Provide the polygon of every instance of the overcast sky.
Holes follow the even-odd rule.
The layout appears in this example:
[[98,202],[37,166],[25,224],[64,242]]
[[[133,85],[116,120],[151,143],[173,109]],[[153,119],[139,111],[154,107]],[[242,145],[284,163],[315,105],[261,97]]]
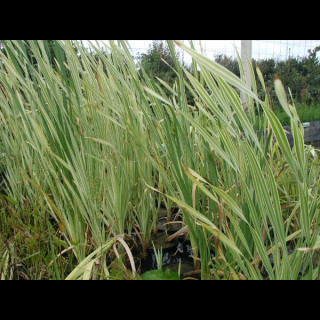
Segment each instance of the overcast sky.
[[[313,49],[317,46],[320,46],[320,40],[253,40],[253,58],[258,59],[272,58],[284,60],[290,56],[299,57],[303,57],[307,55],[309,49]],[[216,55],[221,54],[225,54],[228,56],[236,56],[236,50],[241,51],[241,40],[194,40],[199,50],[201,44],[205,54],[212,59]],[[134,55],[146,52],[154,40],[129,40]],[[184,53],[183,58],[186,63],[191,63],[191,57]],[[104,42],[108,40],[100,40]],[[184,41],[188,40],[181,40]]]
[[[307,55],[309,49],[312,49],[320,45],[320,40],[253,40],[253,57],[258,59],[269,58],[286,59],[289,55],[294,56],[298,56],[302,57]],[[203,49],[204,49],[208,57],[214,57],[214,55],[221,53],[232,56],[235,56],[235,48],[237,48],[240,53],[241,40],[196,40],[197,44],[201,41]],[[129,40],[130,43],[135,54],[139,52],[141,53],[146,52],[153,40]],[[189,58],[185,54],[185,61],[189,63]]]

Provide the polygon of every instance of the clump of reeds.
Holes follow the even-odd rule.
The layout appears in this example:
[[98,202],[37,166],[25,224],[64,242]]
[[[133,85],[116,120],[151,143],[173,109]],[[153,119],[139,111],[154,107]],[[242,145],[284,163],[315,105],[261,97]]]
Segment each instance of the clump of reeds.
[[[72,253],[78,267],[70,274],[69,279],[109,278],[107,254],[113,249],[119,256],[128,256],[135,274],[135,267],[126,242],[133,232],[138,234],[140,245],[145,249],[151,245],[151,237],[156,228],[157,214],[161,206],[167,206],[169,215],[173,202],[181,209],[194,251],[195,265],[201,267],[202,279],[319,279],[319,261],[313,258],[319,247],[319,161],[317,152],[311,147],[304,145],[304,132],[293,102],[289,102],[280,80],[274,81],[280,103],[290,119],[295,145],[290,147],[284,130],[269,106],[268,96],[258,97],[254,72],[251,67],[253,88],[247,86],[241,61],[239,60],[242,79],[238,78],[221,66],[180,42],[167,41],[174,58],[176,44],[193,57],[193,75],[185,70],[175,58],[178,81],[171,87],[162,81],[151,79],[141,70],[137,69],[126,42],[90,43],[90,50],[76,41],[56,41],[51,49],[44,40],[11,40],[5,42],[4,52],[0,54],[0,138],[3,155],[1,162],[5,167],[5,191],[9,206],[22,215],[26,204],[40,216],[48,217],[66,252]],[[187,102],[187,91],[195,98],[191,106]],[[60,256],[52,257],[52,268],[56,267]],[[259,80],[264,87],[263,75],[258,69]]]

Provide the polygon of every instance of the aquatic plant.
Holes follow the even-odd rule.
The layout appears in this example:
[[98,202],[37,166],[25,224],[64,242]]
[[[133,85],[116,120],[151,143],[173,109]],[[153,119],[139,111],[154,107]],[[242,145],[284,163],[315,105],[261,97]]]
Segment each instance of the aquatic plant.
[[[77,41],[56,41],[49,47],[44,40],[11,40],[4,42],[4,51],[0,55],[0,133],[1,149],[5,156],[0,160],[5,169],[4,174],[6,213],[14,212],[22,217],[26,206],[49,224],[50,235],[55,242],[63,243],[63,249],[74,258],[72,265],[78,265],[68,277],[59,272],[59,260],[64,254],[57,255],[55,248],[47,266],[55,278],[82,279],[104,279],[109,277],[109,260],[128,258],[132,273],[136,272],[132,254],[127,244],[135,233],[144,252],[151,244],[152,234],[157,232],[157,216],[160,208],[166,207],[170,222],[173,202],[179,207],[188,230],[193,249],[195,267],[201,269],[202,279],[319,279],[319,260],[315,259],[319,242],[319,155],[313,147],[304,145],[304,132],[293,101],[289,102],[280,80],[275,81],[276,92],[282,107],[290,119],[295,145],[291,149],[281,124],[270,108],[267,94],[263,100],[258,95],[256,81],[251,64],[252,89],[247,86],[242,64],[239,58],[241,79],[195,50],[191,42],[189,47],[180,42],[168,41],[178,79],[172,87],[160,79],[156,82],[136,66],[126,41],[90,42],[90,50]],[[193,57],[193,74],[185,70],[176,57],[176,45]],[[258,69],[259,82],[265,88],[263,76]],[[192,105],[186,95],[194,97]]]

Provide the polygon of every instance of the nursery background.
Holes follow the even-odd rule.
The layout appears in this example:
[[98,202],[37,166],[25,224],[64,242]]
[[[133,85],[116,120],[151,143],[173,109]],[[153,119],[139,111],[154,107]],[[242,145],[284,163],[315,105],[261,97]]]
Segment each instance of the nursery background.
[[[251,48],[251,56],[254,65],[259,67],[264,76],[270,96],[275,99],[275,94],[273,83],[275,76],[279,77],[287,88],[291,88],[294,99],[298,104],[297,108],[300,117],[303,122],[317,121],[320,120],[320,65],[319,60],[320,44],[320,40],[248,40],[252,41]],[[167,61],[171,61],[171,67],[173,64],[169,51],[162,40],[131,40],[130,43],[134,55],[147,71],[150,74],[157,76],[164,77],[169,81],[174,81],[175,77],[171,69],[161,60],[162,56]],[[237,60],[237,50],[241,55],[241,40],[203,40],[199,41],[195,41],[197,49],[201,51],[204,55],[214,60],[240,77],[240,72]],[[276,100],[274,101],[275,113],[284,125],[289,125],[289,119],[286,114],[279,106]],[[186,65],[191,65],[190,56],[180,52],[180,59]],[[259,84],[259,91],[262,92],[262,88]]]

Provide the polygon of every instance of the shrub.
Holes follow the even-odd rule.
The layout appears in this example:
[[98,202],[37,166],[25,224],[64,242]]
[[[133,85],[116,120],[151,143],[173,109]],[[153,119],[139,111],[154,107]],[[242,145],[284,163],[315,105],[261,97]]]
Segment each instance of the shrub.
[[[320,63],[317,54],[320,50],[320,47],[317,47],[313,50],[309,50],[309,53],[307,57],[298,58],[291,57],[285,61],[270,59],[253,60],[253,65],[259,67],[264,78],[269,94],[272,98],[274,107],[279,108],[274,87],[273,84],[275,76],[278,76],[282,81],[286,88],[290,88],[294,99],[304,105],[310,105],[313,103],[317,103],[320,99]],[[237,62],[235,58],[222,55],[218,55],[215,59],[216,61],[235,74],[239,76],[239,70]],[[258,82],[258,90],[260,94],[264,93],[263,89]]]

